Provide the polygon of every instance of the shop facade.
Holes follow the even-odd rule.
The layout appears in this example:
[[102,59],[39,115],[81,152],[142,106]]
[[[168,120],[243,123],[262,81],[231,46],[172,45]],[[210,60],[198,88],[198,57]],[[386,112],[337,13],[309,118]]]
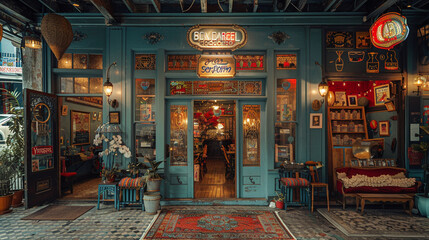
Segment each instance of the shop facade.
[[[133,153],[131,158],[117,158],[114,163],[125,169],[130,161],[152,158],[164,162],[161,166],[164,177],[161,194],[167,199],[196,199],[196,186],[201,177],[194,175],[202,165],[195,164],[196,157],[203,152],[203,135],[207,136],[207,128],[223,135],[227,132],[233,146],[230,159],[233,163],[233,193],[228,198],[220,197],[226,202],[238,199],[248,200],[253,204],[265,204],[267,198],[279,191],[279,166],[284,161],[302,163],[309,161],[320,161],[325,166],[322,177],[324,183],[331,179],[329,168],[333,167],[329,151],[327,107],[328,103],[319,95],[318,85],[324,77],[332,86],[347,83],[359,84],[372,83],[363,93],[386,83],[397,97],[395,111],[389,113],[386,108],[373,106],[372,116],[377,122],[397,115],[396,120],[391,120],[389,139],[385,139],[385,146],[391,146],[393,138],[397,139],[397,149],[384,152],[396,161],[396,166],[409,168],[405,150],[409,143],[408,125],[407,94],[415,88],[406,80],[417,73],[416,50],[410,42],[416,41],[416,29],[410,24],[409,40],[393,50],[397,56],[392,68],[379,62],[380,71],[372,71],[366,67],[374,48],[358,48],[358,32],[367,32],[371,24],[362,22],[362,16],[350,14],[294,15],[268,14],[232,14],[224,16],[213,14],[180,16],[176,15],[150,15],[125,17],[119,26],[105,26],[103,18],[96,16],[66,16],[71,23],[76,37],[63,58],[58,62],[48,48],[44,46],[46,70],[47,91],[65,99],[75,99],[103,106],[96,117],[97,121],[108,122],[110,117],[116,116],[125,143]],[[212,41],[216,35],[243,29],[241,37],[247,36],[247,41],[237,49],[198,49],[191,47],[188,32],[198,24],[211,26],[215,35],[201,35]],[[116,99],[119,105],[113,108],[101,89],[107,76],[113,84],[113,92],[109,100]],[[220,63],[203,74],[197,73],[204,64],[197,59],[206,57],[213,64]],[[213,72],[222,73],[226,70],[213,70],[220,65],[235,69],[235,74],[220,78]],[[197,107],[209,101],[212,107],[219,101],[219,109],[213,109],[210,113]],[[353,66],[354,56],[350,56],[350,51],[369,57]],[[60,147],[75,140],[60,131]],[[338,87],[337,91],[356,96],[345,88]],[[89,144],[81,147],[89,148],[94,140],[91,133]],[[389,58],[388,50],[379,54]],[[314,116],[320,116],[320,122],[314,122]],[[351,46],[341,46],[350,39]],[[211,127],[210,120],[217,120]],[[375,134],[373,138],[381,137]]]

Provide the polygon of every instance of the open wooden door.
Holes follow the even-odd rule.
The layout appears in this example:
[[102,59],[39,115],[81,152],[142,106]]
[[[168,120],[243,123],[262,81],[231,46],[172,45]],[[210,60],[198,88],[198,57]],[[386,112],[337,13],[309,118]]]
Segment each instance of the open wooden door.
[[25,207],[28,208],[55,200],[59,195],[59,172],[58,149],[58,116],[57,97],[54,95],[27,89],[26,88],[24,97],[25,105],[24,119],[25,125],[25,169],[26,178],[25,185]]

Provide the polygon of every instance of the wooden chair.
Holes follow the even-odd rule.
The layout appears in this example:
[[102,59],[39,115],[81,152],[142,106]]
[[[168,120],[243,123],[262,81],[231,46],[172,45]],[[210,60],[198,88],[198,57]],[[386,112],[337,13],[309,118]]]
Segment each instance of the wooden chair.
[[314,208],[314,193],[315,189],[322,188],[324,187],[326,190],[327,201],[327,205],[328,211],[330,211],[329,198],[329,193],[328,184],[326,183],[321,183],[319,177],[318,169],[322,169],[321,168],[317,168],[318,163],[311,161],[309,161],[304,164],[308,167],[311,177],[311,184],[310,182],[311,188],[311,212],[313,212]]
[[235,174],[234,171],[234,161],[231,159],[230,159],[224,146],[221,146],[221,148],[223,152],[225,160],[226,168],[225,175],[226,179],[234,179]]
[[61,161],[62,168],[61,169],[61,186],[62,192],[65,192],[66,189],[69,189],[71,193],[72,195],[73,193],[73,186],[74,178],[77,174],[77,172],[67,172],[66,166],[66,162],[65,158],[62,158]]

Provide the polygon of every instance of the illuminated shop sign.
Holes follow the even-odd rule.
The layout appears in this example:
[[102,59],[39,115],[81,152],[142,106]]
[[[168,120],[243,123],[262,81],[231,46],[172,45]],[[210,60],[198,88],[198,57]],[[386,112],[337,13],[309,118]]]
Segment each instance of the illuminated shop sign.
[[409,31],[407,24],[407,19],[403,16],[397,13],[392,12],[381,16],[370,28],[370,38],[373,45],[378,48],[383,49],[388,49],[388,50],[392,48],[396,45],[402,42],[407,38]]
[[200,78],[229,78],[234,77],[236,72],[235,63],[235,58],[231,55],[201,55],[198,61],[197,74]]
[[187,40],[189,45],[201,51],[204,50],[229,50],[233,51],[244,46],[247,41],[247,34],[244,28],[236,25],[196,25],[189,29],[187,35]]

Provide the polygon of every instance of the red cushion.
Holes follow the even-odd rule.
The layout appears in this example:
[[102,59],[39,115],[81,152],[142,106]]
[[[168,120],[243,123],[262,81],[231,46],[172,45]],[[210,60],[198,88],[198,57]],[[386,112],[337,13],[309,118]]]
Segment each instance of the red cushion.
[[303,178],[283,178],[281,179],[282,183],[286,186],[293,187],[302,187],[309,186],[309,181],[307,179]]
[[66,177],[71,177],[76,175],[78,173],[74,172],[64,172],[66,173],[61,173],[61,176]]
[[122,178],[119,183],[118,186],[128,188],[140,188],[144,186],[144,180],[141,178],[135,178],[125,177],[127,178]]

